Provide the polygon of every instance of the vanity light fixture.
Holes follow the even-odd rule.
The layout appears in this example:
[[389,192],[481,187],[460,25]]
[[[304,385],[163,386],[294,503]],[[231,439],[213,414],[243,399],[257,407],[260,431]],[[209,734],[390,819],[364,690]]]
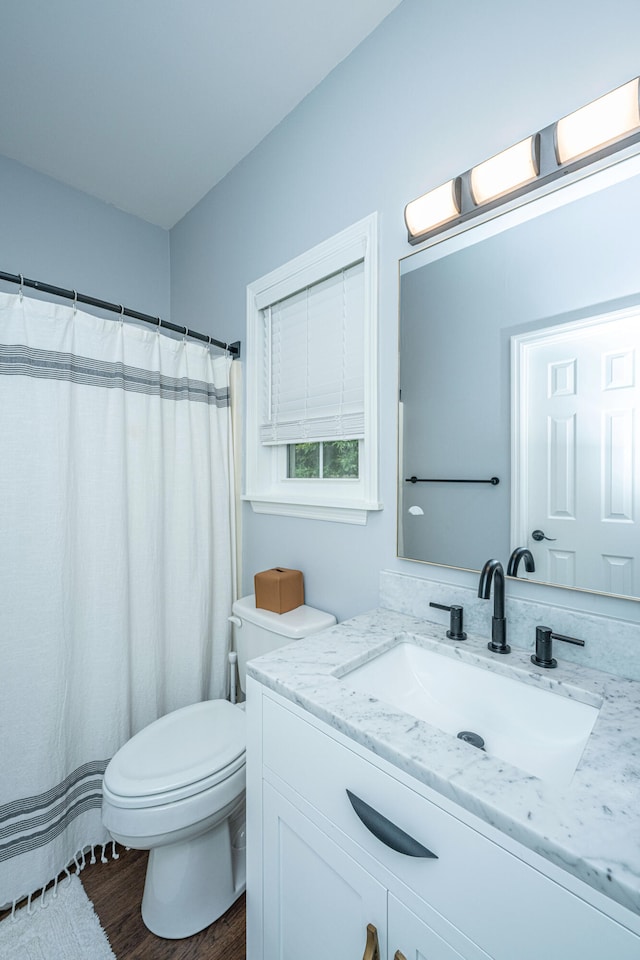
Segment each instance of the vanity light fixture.
[[404,208],[409,243],[415,245],[457,224],[465,222],[510,200],[514,199],[640,141],[640,77],[629,82],[581,108],[413,201]]
[[472,197],[476,204],[482,204],[511,192],[535,179],[539,171],[539,137],[535,135],[520,142],[478,165],[470,170],[470,184]]
[[405,218],[410,235],[416,236],[432,230],[458,217],[461,211],[460,179],[456,178],[431,191],[409,204],[405,211]]
[[639,77],[605,95],[558,121],[556,125],[556,148],[559,163],[564,164],[592,152],[629,134],[640,126]]

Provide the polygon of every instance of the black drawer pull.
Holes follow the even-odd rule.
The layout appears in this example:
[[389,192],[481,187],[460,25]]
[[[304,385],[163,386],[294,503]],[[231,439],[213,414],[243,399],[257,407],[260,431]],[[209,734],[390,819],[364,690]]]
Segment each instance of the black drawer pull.
[[346,793],[355,812],[361,821],[376,838],[392,849],[405,855],[420,858],[438,859],[437,855],[421,844],[380,813],[347,789]]

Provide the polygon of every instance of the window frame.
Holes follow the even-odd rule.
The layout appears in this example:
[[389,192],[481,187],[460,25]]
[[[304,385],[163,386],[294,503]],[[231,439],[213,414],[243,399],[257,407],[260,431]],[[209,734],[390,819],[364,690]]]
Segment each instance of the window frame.
[[[253,512],[361,524],[366,524],[369,511],[382,509],[378,494],[378,272],[377,213],[374,213],[247,286],[247,378],[247,399],[244,500],[250,501]],[[262,313],[268,306],[348,266],[358,260],[363,260],[365,304],[363,351],[364,357],[364,410],[365,436],[360,448],[360,475],[358,479],[309,478],[299,479],[287,477],[288,444],[264,445],[259,439],[260,411],[264,386],[265,367],[263,360],[265,345],[265,326]]]

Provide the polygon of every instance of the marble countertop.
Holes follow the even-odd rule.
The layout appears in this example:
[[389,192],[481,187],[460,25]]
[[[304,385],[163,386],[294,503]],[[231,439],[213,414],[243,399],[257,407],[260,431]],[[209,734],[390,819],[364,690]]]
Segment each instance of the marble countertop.
[[[462,644],[445,639],[443,626],[379,608],[254,660],[248,666],[249,675],[476,816],[585,882],[636,914],[640,914],[640,683],[561,661],[558,649],[558,668],[552,671],[538,669],[531,663],[529,651],[514,649],[507,657],[489,652],[485,639],[471,636]],[[492,670],[581,701],[602,705],[594,728],[570,785],[563,788],[551,785],[369,695],[350,690],[345,673],[394,645],[400,638],[433,648],[448,656],[487,666]]]

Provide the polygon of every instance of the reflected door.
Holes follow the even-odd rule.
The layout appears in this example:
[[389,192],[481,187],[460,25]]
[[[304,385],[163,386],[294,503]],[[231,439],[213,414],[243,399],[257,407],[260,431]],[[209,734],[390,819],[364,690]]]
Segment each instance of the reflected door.
[[637,516],[640,494],[638,348],[640,328],[640,312],[627,313],[551,328],[515,340],[513,380],[518,392],[515,442],[513,546],[527,544],[536,562],[536,580],[624,595],[640,596],[640,533]]

